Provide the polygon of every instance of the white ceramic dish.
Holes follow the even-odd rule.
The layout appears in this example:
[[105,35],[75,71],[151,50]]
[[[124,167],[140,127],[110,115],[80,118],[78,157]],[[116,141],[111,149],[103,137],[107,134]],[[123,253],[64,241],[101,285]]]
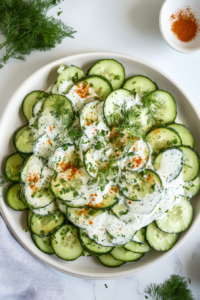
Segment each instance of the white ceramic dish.
[[[0,127],[0,157],[2,164],[2,169],[4,166],[5,158],[10,154],[15,151],[12,142],[13,135],[17,128],[18,128],[26,123],[21,111],[21,107],[22,101],[25,95],[33,90],[39,89],[44,90],[56,81],[56,70],[61,63],[72,64],[79,66],[85,71],[96,62],[101,59],[112,58],[117,60],[124,65],[126,72],[126,78],[132,75],[141,74],[149,77],[156,82],[159,88],[169,91],[175,98],[178,104],[178,113],[184,123],[189,127],[195,138],[196,144],[195,148],[200,154],[200,117],[196,108],[192,102],[182,89],[171,79],[164,73],[148,63],[136,58],[127,55],[105,52],[95,52],[93,53],[87,53],[70,56],[53,62],[43,67],[32,75],[19,87],[10,100],[2,116]],[[32,242],[29,232],[25,232],[22,228],[27,228],[26,223],[26,212],[21,213],[13,210],[8,206],[5,200],[0,199],[0,209],[4,219],[11,232],[23,247],[31,254],[39,260],[57,270],[73,276],[90,279],[111,279],[124,277],[132,275],[147,269],[168,256],[184,243],[195,227],[200,219],[200,200],[198,202],[199,194],[191,200],[194,207],[194,218],[191,227],[181,235],[175,246],[168,252],[164,253],[152,251],[144,256],[139,262],[127,263],[119,268],[107,268],[99,264],[97,260],[93,258],[81,257],[71,263],[60,259],[53,255],[47,255],[40,251]]]
[[178,10],[183,9],[188,6],[191,8],[191,12],[195,15],[196,19],[200,19],[200,1],[198,0],[165,0],[163,4],[160,12],[159,23],[161,33],[166,42],[174,49],[177,51],[184,53],[191,53],[200,50],[200,30],[197,34],[196,38],[190,42],[186,43],[184,43],[178,40],[172,32],[171,29],[171,23],[170,19],[171,15],[177,12]]

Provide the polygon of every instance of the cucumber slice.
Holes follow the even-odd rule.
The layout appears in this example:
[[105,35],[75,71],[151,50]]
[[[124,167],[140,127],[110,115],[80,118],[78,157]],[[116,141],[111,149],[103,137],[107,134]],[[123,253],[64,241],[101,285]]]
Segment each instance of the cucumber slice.
[[32,237],[33,241],[38,248],[38,249],[47,254],[54,254],[53,247],[52,249],[51,242],[51,236],[44,237],[40,237],[35,234],[32,234]]
[[182,232],[187,229],[190,225],[192,221],[193,217],[193,208],[189,201],[188,201],[186,197],[182,196],[177,197],[181,200],[176,204],[174,205],[171,211],[167,212],[163,218],[158,220],[156,220],[156,224],[160,230],[161,230],[168,233],[178,233]]
[[151,148],[153,157],[154,156],[157,155],[160,151],[167,148],[176,146],[180,146],[182,143],[181,139],[177,132],[176,132],[172,129],[167,128],[163,127],[157,127],[159,128],[155,128],[148,133],[146,137],[146,142],[148,142]]
[[185,197],[190,198],[191,198],[197,194],[200,188],[200,176],[197,176],[197,178],[190,182],[185,182],[184,187],[183,185],[184,191],[184,193]]
[[7,195],[7,201],[10,207],[14,209],[14,210],[21,211],[26,209],[27,207],[22,200],[21,193],[21,189],[20,184],[16,183],[12,185],[11,185],[8,190]]
[[33,147],[33,151],[34,155],[45,160],[46,159],[48,159],[51,154],[52,156],[53,151],[58,147],[60,143],[61,135],[58,134],[58,139],[54,137],[52,139],[52,137],[50,138],[49,134],[45,133],[41,135],[34,141]]
[[152,116],[147,107],[144,107],[140,105],[135,105],[131,110],[129,116],[128,114],[129,122],[130,126],[132,126],[134,132],[134,129],[139,131],[137,128],[138,126],[141,132],[140,134],[141,136],[149,131],[153,126],[153,120]]
[[152,197],[155,197],[155,193],[162,187],[162,183],[160,178],[158,174],[151,170],[146,169],[146,170],[139,172],[127,172],[123,175],[121,176],[120,185],[120,190],[123,195],[127,198],[134,201],[139,201],[145,198],[148,198],[150,202]]
[[105,59],[99,61],[91,67],[88,71],[88,75],[101,75],[108,79],[111,84],[113,88],[113,90],[117,90],[118,89],[123,85],[125,78],[125,70],[122,64],[115,60],[111,59]]
[[62,84],[64,88],[65,82],[67,82],[69,83],[66,88],[66,89],[62,91],[63,94],[67,93],[71,86],[76,82],[83,77],[87,76],[86,75],[81,69],[73,65],[71,65],[68,67],[64,66],[64,68],[62,72],[58,75],[56,85],[58,90],[59,88]]
[[184,165],[182,171],[183,180],[186,182],[188,182],[192,181],[198,176],[199,172],[199,157],[197,153],[194,150],[187,146],[181,146],[180,149],[184,152],[185,158]]
[[194,138],[191,133],[188,129],[187,127],[182,124],[173,123],[166,126],[169,128],[173,128],[172,129],[176,130],[181,138],[182,142],[182,145],[189,146],[192,148],[194,147]]
[[122,247],[115,247],[113,251],[110,253],[113,257],[114,259],[119,260],[126,262],[137,261],[142,257],[145,255],[140,253],[135,253],[131,251],[129,251]]
[[66,215],[67,213],[67,208],[66,204],[62,201],[58,199],[56,199],[56,203],[57,207],[60,211]]
[[43,111],[48,108],[52,114],[53,114],[58,117],[59,115],[61,119],[62,117],[62,123],[63,123],[65,128],[67,128],[71,125],[74,115],[72,105],[70,101],[65,97],[61,95],[49,95],[51,96],[47,97],[43,105]]
[[67,210],[67,216],[68,220],[74,224],[74,225],[80,227],[78,228],[83,228],[82,224],[81,226],[82,218],[86,223],[86,221],[90,222],[91,220],[93,223],[93,219],[99,215],[103,213],[103,210],[94,210],[89,208],[83,207],[85,208],[74,208],[68,207]]
[[43,105],[47,97],[46,95],[46,97],[42,97],[37,100],[32,109],[32,113],[33,117],[35,117],[39,116],[42,111],[43,107]]
[[121,216],[125,215],[129,212],[128,207],[124,204],[117,204],[113,206],[112,209],[111,209],[114,214],[120,219]]
[[137,103],[137,102],[133,96],[130,91],[124,89],[120,89],[115,91],[114,91],[108,95],[106,99],[105,99],[103,111],[104,111],[104,116],[107,122],[110,126],[114,126],[125,123],[123,122],[127,120],[127,112],[131,110]]
[[54,214],[46,216],[39,216],[35,214],[34,213],[31,219],[31,231],[37,235],[41,237],[47,236],[52,234],[54,232],[59,228],[61,227],[65,220],[63,213],[59,212],[61,211],[56,211]]
[[142,101],[144,105],[145,106],[149,107],[150,110],[154,120],[154,125],[158,125],[167,124],[172,122],[176,119],[177,113],[177,108],[175,100],[172,95],[165,91],[159,90],[152,92],[143,98]]
[[11,155],[6,159],[5,166],[5,174],[9,180],[14,181],[19,181],[19,178],[20,170],[24,160],[20,154],[19,153],[15,153]]
[[66,172],[56,174],[52,177],[50,187],[51,185],[51,190],[54,195],[58,198],[65,201],[70,200],[74,200],[82,198],[85,194],[85,190],[84,188],[86,184],[87,184],[89,180],[89,176],[83,167],[79,169],[72,166],[72,167],[66,170]]
[[181,172],[182,171],[185,158],[185,156],[183,152],[180,148],[178,148],[172,147],[174,148],[169,148],[164,150],[158,154],[155,158],[154,163],[154,170],[162,177],[168,182],[170,182],[177,178]]
[[108,80],[104,77],[100,76],[88,76],[80,80],[76,85],[72,86],[68,93],[66,95],[67,98],[72,102],[74,109],[76,112],[80,112],[82,109],[85,103],[88,103],[88,100],[92,100],[91,99],[95,100],[100,99],[98,100],[103,100],[111,93],[112,89],[112,87]]
[[22,171],[21,176],[21,180],[26,182],[22,184],[22,193],[23,197],[27,203],[28,206],[32,209],[36,209],[44,207],[50,204],[54,200],[54,196],[51,194],[49,185],[50,183],[51,177],[53,173],[50,169],[45,166],[42,160],[33,155],[28,159],[27,163]]
[[125,261],[113,259],[115,258],[111,255],[109,254],[105,254],[103,255],[102,255],[96,258],[98,258],[98,259],[104,266],[109,267],[120,267],[121,265],[125,264]]
[[100,101],[99,100],[96,100],[89,102],[85,104],[81,112],[80,117],[80,121],[81,129],[84,130],[89,126],[94,123],[98,122],[98,111]]
[[27,216],[27,225],[29,229],[30,231],[31,229],[31,219],[33,215],[32,209],[31,211],[29,208]]
[[47,97],[48,95],[47,93],[37,90],[39,91],[34,91],[28,94],[24,99],[22,105],[22,111],[24,115],[24,116],[28,122],[29,122],[32,116],[32,109],[34,105],[37,101],[39,98],[43,97]]
[[91,197],[91,201],[86,205],[88,206],[95,209],[108,209],[112,207],[118,203],[119,199],[119,188],[116,186],[113,185],[109,188],[108,193],[107,193],[102,196],[102,201],[95,204],[95,202],[93,203],[93,199],[95,201],[96,199],[97,196],[98,198],[98,193],[92,194]]
[[120,166],[123,171],[137,171],[145,168],[148,163],[150,155],[150,149],[147,143],[145,143],[142,139],[135,137],[128,153],[123,160],[123,162],[121,162]]
[[113,127],[111,132],[110,133],[110,141],[112,149],[112,153],[110,156],[111,159],[116,160],[120,160],[125,157],[129,150],[131,146],[131,143],[129,131],[127,129],[121,130],[120,128],[114,127]]
[[159,251],[167,251],[171,249],[173,247],[177,240],[179,235],[176,233],[166,233],[160,230],[156,225],[156,224],[154,220],[152,223],[147,226],[146,233],[146,239],[152,249]]
[[31,130],[28,125],[25,125],[16,132],[14,136],[13,141],[15,147],[17,151],[24,154],[28,154],[33,152],[33,143],[34,141],[33,136],[31,132]]
[[99,176],[102,175],[108,179],[109,180],[110,180],[117,176],[118,172],[119,172],[119,168],[117,164],[112,162],[113,161],[102,161],[102,156],[99,150],[95,150],[94,148],[90,148],[85,152],[84,159],[84,163],[86,170],[90,176],[94,178]]
[[146,239],[146,227],[142,228],[141,227],[133,237],[132,241],[139,243],[143,243],[141,244],[145,243]]
[[131,91],[135,91],[139,94],[149,93],[154,91],[157,90],[157,86],[156,83],[151,80],[147,77],[142,75],[137,75],[130,78],[124,83],[123,88]]
[[86,235],[82,229],[79,229],[79,239],[84,250],[93,255],[97,255],[106,254],[112,251],[113,249],[113,247],[108,247],[102,246],[98,244],[93,241]]
[[31,156],[27,157],[24,161],[21,168],[20,173],[20,181],[23,183],[25,183],[27,175],[27,173],[29,166],[32,161],[34,157],[32,154]]
[[82,255],[83,251],[83,249],[78,238],[78,229],[72,225],[63,225],[60,229],[51,236],[51,244],[54,251],[57,256],[62,259],[69,261],[77,259],[78,257]]
[[32,210],[34,214],[42,216],[50,215],[54,213],[57,209],[56,201],[53,201],[53,202],[43,208],[34,209]]
[[129,242],[123,246],[125,249],[131,251],[135,253],[146,253],[150,251],[151,249],[151,247],[147,244],[149,243],[145,242],[143,244],[132,241]]
[[48,166],[56,172],[64,172],[68,170],[70,168],[72,168],[72,166],[77,167],[80,165],[80,159],[77,151],[74,145],[70,144],[63,144],[62,146],[57,148],[50,157],[48,161]]

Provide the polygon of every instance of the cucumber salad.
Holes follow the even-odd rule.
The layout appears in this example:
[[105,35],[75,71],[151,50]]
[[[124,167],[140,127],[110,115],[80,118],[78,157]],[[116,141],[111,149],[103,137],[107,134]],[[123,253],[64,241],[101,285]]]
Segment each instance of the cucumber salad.
[[177,108],[176,101],[170,93],[159,89],[151,79],[142,75],[133,76],[126,80],[124,66],[113,59],[104,59],[91,66],[86,75],[79,67],[62,65],[59,67],[57,81],[46,91],[37,90],[30,93],[23,99],[22,110],[27,124],[15,132],[13,142],[17,152],[8,157],[5,164],[5,176],[14,183],[8,189],[7,200],[10,207],[16,210],[28,209],[27,222],[34,243],[42,251],[48,254],[55,254],[63,260],[74,260],[81,256],[94,256],[106,267],[119,267],[126,262],[137,261],[152,249],[159,251],[167,251],[172,248],[181,233],[190,226],[193,216],[193,208],[189,201],[200,189],[199,158],[194,149],[194,139],[188,128],[177,120]]

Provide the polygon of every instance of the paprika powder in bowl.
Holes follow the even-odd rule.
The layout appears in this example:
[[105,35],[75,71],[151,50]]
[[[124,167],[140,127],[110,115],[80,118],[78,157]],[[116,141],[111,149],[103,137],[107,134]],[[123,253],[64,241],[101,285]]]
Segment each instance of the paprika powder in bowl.
[[184,53],[191,53],[195,51],[200,50],[200,0],[165,0],[162,7],[160,12],[159,23],[161,33],[166,42],[175,50]]

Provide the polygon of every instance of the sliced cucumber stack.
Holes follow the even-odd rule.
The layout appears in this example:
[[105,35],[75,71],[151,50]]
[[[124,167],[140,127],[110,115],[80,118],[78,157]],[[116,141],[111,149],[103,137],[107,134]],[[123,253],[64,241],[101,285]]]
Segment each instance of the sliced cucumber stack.
[[111,84],[113,88],[113,90],[117,90],[118,89],[123,85],[125,78],[125,72],[124,67],[120,63],[115,60],[111,59],[105,59],[100,61],[99,61],[91,67],[88,71],[88,75],[100,75],[105,77]]

